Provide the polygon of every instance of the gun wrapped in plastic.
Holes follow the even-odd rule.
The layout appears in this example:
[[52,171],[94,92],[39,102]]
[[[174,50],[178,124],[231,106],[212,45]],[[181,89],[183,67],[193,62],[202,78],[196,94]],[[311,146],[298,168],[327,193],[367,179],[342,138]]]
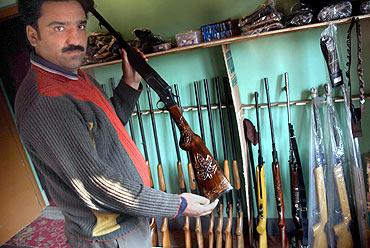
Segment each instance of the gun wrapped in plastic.
[[336,26],[330,23],[329,27],[324,30],[321,35],[320,42],[321,49],[325,59],[329,73],[332,87],[337,87],[343,84],[343,80],[342,71],[340,67],[338,52],[337,53],[335,34],[336,30]]
[[313,232],[313,242],[308,242],[313,244],[313,247],[320,247],[324,248],[328,247],[328,238],[326,232],[326,226],[328,222],[328,211],[326,191],[325,180],[324,181],[325,175],[324,171],[326,164],[325,153],[323,141],[323,133],[319,109],[319,101],[317,95],[317,89],[313,88],[311,89],[312,103],[311,117],[312,125],[312,129],[311,133],[313,142],[311,149],[313,150],[314,164],[313,168],[315,192],[316,192],[316,198],[310,195],[310,202],[312,205],[311,209],[315,209],[310,213],[310,217],[315,220],[318,219],[316,223],[312,226]]

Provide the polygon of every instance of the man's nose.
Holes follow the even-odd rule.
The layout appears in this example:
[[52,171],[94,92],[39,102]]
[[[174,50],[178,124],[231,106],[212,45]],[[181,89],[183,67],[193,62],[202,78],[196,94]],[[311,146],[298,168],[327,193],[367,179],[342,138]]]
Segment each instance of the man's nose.
[[69,45],[81,45],[83,42],[83,32],[80,30],[76,28],[72,28],[68,30],[66,43]]

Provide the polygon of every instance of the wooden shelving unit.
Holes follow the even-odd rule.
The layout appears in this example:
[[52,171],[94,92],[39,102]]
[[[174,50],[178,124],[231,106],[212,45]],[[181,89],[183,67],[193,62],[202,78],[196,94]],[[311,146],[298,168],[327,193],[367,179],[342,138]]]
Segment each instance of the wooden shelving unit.
[[[225,45],[238,42],[267,37],[275,35],[297,32],[318,28],[325,27],[331,23],[336,24],[344,24],[349,23],[353,17],[350,17],[342,19],[328,22],[317,23],[296,27],[287,28],[271,31],[266,32],[259,34],[244,36],[239,36],[215,41],[207,42],[195,45],[183,47],[178,47],[165,51],[158,52],[145,55],[149,58],[169,54],[185,51],[201,48],[206,48]],[[82,66],[82,69],[88,69],[100,67],[110,65],[121,63],[121,60],[113,60],[115,61],[104,62],[106,63],[93,64]],[[370,19],[370,14],[365,15],[357,16],[360,20]]]

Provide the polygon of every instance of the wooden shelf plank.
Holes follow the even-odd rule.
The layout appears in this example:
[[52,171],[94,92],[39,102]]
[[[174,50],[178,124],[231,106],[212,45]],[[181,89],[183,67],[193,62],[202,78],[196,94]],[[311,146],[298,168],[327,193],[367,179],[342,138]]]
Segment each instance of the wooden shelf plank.
[[[165,51],[147,54],[145,55],[149,58],[169,54],[185,51],[201,48],[206,48],[224,45],[239,42],[255,39],[267,37],[275,35],[283,34],[308,30],[318,28],[325,27],[331,23],[336,24],[344,24],[349,23],[353,17],[349,17],[343,19],[326,22],[310,24],[302,26],[286,28],[262,33],[253,35],[240,36],[219,40],[208,42],[202,43],[195,45],[182,47],[178,47]],[[87,65],[80,68],[86,69],[99,67],[121,63],[121,60],[116,60],[107,62],[104,63]],[[370,14],[365,15],[357,16],[360,20],[370,19]]]
[[13,5],[7,6],[3,8],[0,8],[0,21],[3,21],[14,16],[18,15],[19,13],[18,7],[17,4]]

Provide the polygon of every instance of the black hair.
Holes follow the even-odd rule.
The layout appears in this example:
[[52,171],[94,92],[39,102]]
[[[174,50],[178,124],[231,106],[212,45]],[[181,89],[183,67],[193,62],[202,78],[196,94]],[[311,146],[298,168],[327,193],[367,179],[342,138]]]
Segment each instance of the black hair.
[[[37,22],[41,15],[41,8],[44,2],[64,2],[73,1],[71,0],[18,0],[18,5],[21,16],[25,25],[30,25],[37,29]],[[84,10],[86,15],[87,15],[89,11],[94,5],[94,1],[92,0],[75,0],[80,3]]]

